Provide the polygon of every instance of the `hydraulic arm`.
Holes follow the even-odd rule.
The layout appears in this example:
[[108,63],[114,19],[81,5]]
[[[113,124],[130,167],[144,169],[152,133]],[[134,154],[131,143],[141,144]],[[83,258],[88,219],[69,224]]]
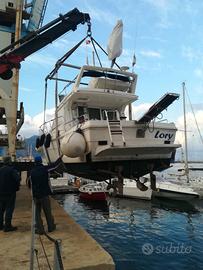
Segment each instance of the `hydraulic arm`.
[[[44,26],[37,31],[33,32],[21,39],[0,51],[1,54],[0,59],[0,78],[7,80],[11,78],[13,74],[12,69],[15,68],[20,68],[20,62],[33,53],[39,50],[55,40],[61,36],[65,33],[71,30],[74,31],[77,29],[77,25],[86,23],[90,25],[90,18],[89,14],[80,12],[79,10],[75,8],[64,15],[59,15],[59,17]],[[19,43],[19,47],[15,48],[13,47]]]

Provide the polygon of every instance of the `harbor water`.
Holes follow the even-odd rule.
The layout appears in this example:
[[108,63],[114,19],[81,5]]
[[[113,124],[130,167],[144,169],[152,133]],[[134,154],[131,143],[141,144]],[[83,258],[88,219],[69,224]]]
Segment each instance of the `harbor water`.
[[66,195],[57,195],[56,198],[68,213],[97,241],[112,255],[116,265],[116,270],[160,270],[164,269],[181,270],[194,270],[203,269],[203,201],[198,200],[191,203],[168,200],[145,201],[119,198],[110,198],[107,203],[88,203],[80,200],[78,195],[74,194],[68,194]]

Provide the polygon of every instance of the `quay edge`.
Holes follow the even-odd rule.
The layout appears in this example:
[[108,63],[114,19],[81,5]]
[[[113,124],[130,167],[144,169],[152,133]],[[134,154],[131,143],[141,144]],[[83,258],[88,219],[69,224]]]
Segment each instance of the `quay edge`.
[[[53,239],[62,239],[62,257],[64,268],[66,270],[115,270],[115,265],[111,256],[78,224],[74,221],[54,199],[51,200],[53,213],[57,227],[57,230],[49,234]],[[29,189],[24,185],[23,185],[17,195],[16,207],[13,219],[13,224],[19,228],[16,232],[10,232],[6,233],[0,230],[0,240],[1,244],[0,249],[0,264],[2,270],[8,270],[13,269],[20,270],[29,269],[30,261],[29,263],[30,253],[31,231],[31,197]],[[35,247],[38,252],[40,267],[48,267],[40,242],[40,237],[44,245],[51,266],[53,266],[54,248],[53,243],[48,240],[45,236],[40,236],[36,235],[36,243]],[[35,267],[37,263],[35,259]]]

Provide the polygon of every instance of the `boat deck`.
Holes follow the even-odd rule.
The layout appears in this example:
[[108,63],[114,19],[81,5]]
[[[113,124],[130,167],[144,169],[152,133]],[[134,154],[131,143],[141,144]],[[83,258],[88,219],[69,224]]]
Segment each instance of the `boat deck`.
[[[64,269],[70,270],[68,269],[108,270],[115,269],[114,263],[112,258],[97,242],[72,219],[54,199],[52,199],[52,207],[57,229],[53,232],[49,234],[53,239],[62,239],[62,257]],[[15,232],[6,232],[0,231],[0,261],[1,269],[6,270],[14,269],[18,270],[29,269],[30,261],[31,226],[31,197],[30,192],[26,186],[21,186],[20,190],[17,194],[16,208],[14,213],[13,222],[13,226],[18,226],[18,230]],[[45,256],[44,257],[41,241],[42,241],[47,254],[48,259],[52,269],[53,265],[53,258],[54,248],[53,243],[48,240],[45,236],[40,236],[36,235],[36,243],[35,248],[37,249],[39,262],[41,269],[49,269]],[[35,264],[34,269],[38,269],[37,265],[37,261],[35,258]]]

